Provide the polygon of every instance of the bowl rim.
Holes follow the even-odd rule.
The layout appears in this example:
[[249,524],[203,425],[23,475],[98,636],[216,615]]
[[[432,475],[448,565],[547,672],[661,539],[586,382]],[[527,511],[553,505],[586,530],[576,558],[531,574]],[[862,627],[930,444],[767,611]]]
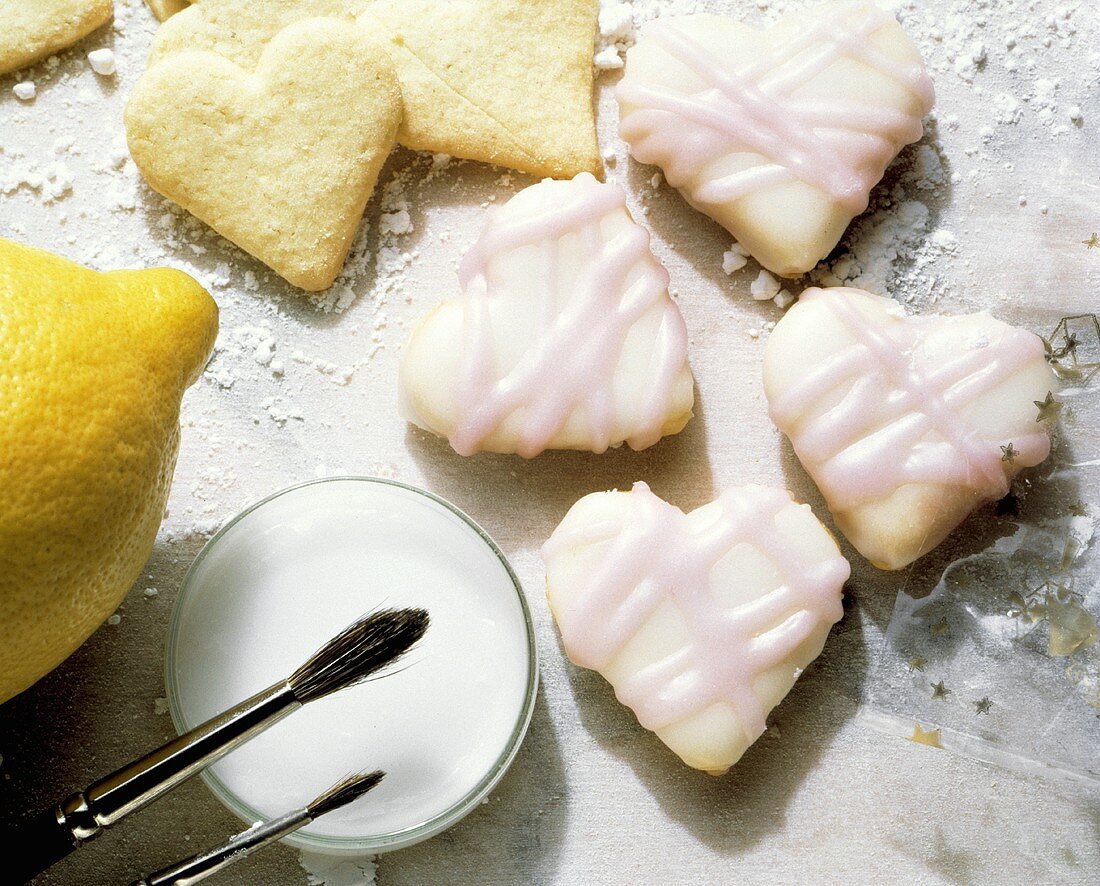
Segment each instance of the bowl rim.
[[[341,475],[310,480],[291,485],[267,496],[247,507],[222,526],[205,544],[188,568],[171,611],[164,661],[166,699],[174,727],[181,734],[199,724],[187,724],[180,707],[178,681],[175,665],[181,620],[198,569],[225,535],[251,514],[278,498],[314,485],[337,482],[369,483],[392,487],[421,497],[459,518],[492,552],[503,567],[519,602],[526,634],[527,671],[523,701],[511,734],[502,751],[488,771],[470,791],[442,812],[424,822],[399,830],[366,837],[336,837],[294,833],[282,839],[297,848],[332,855],[358,856],[382,853],[406,847],[427,839],[454,825],[472,811],[499,782],[517,755],[532,718],[538,691],[539,665],[533,618],[522,585],[506,556],[484,528],[455,504],[423,488],[392,479],[362,475]],[[208,767],[199,774],[212,793],[232,812],[248,825],[265,817],[238,797]]]

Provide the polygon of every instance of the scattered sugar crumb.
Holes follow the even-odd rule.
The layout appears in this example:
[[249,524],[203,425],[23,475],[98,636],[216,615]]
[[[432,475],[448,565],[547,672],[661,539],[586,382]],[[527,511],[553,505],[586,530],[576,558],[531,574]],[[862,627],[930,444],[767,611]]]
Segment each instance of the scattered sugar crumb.
[[100,48],[88,53],[87,57],[90,65],[95,73],[101,76],[111,76],[115,74],[117,69],[117,64],[114,52],[108,48]]
[[745,267],[749,259],[749,255],[739,243],[734,242],[729,249],[723,253],[722,267],[723,271],[728,275]]
[[35,98],[37,91],[34,81],[22,81],[17,83],[12,87],[12,91],[19,100],[24,101],[29,101]]
[[618,49],[613,46],[607,46],[597,52],[594,57],[594,64],[597,69],[602,70],[613,70],[622,68],[624,64],[623,58],[620,54]]
[[750,290],[752,297],[756,300],[761,301],[772,300],[779,292],[781,287],[778,281],[771,273],[766,270],[761,270],[758,275],[752,282],[750,286]]
[[412,232],[413,226],[407,202],[401,200],[398,206],[392,211],[382,215],[380,221],[380,232],[384,235],[402,235]]

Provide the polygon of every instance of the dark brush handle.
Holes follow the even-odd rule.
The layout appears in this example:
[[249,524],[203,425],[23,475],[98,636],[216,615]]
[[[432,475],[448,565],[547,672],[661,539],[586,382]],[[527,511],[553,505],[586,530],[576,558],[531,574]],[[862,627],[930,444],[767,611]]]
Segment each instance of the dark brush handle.
[[58,806],[10,828],[5,844],[15,849],[14,880],[6,879],[7,871],[0,870],[0,883],[25,882],[36,876],[81,845],[93,839],[106,828],[165,793],[302,705],[287,683],[281,683],[257,694],[231,710],[207,722],[62,801]]
[[11,874],[13,883],[26,883],[71,853],[76,847],[71,832],[60,823],[56,809],[50,809],[18,823],[8,828],[5,841],[9,847],[6,877]]

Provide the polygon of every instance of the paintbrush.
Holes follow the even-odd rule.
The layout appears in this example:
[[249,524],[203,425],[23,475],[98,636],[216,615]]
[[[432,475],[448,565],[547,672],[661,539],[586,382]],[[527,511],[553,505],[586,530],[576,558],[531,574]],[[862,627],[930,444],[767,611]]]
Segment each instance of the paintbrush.
[[260,823],[232,837],[221,846],[193,856],[133,882],[132,886],[188,886],[224,869],[270,844],[308,824],[327,813],[357,800],[375,787],[385,777],[383,772],[375,771],[348,777],[317,798],[307,806],[266,822]]
[[428,613],[421,609],[384,610],[365,616],[330,640],[291,676],[106,777],[9,831],[10,846],[19,847],[12,874],[18,882],[30,879],[125,817],[168,791],[305,704],[364,681],[403,655],[422,637],[429,624]]

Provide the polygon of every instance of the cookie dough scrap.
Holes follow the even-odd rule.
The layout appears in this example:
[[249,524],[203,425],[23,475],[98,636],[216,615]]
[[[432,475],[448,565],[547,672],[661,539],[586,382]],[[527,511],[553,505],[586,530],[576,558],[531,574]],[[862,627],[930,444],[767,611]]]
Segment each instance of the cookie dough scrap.
[[146,0],[149,6],[158,20],[162,22],[186,8],[190,5],[190,0]]
[[261,4],[235,0],[199,0],[172,18],[157,32],[150,56],[151,66],[173,53],[198,48],[214,51],[247,68],[255,64],[264,44],[289,23],[305,17],[332,16],[359,19],[373,34],[381,31],[398,73],[405,106],[399,141],[407,147],[492,163],[540,176],[567,178],[584,171],[601,172],[594,117],[592,53],[598,10],[597,0],[290,0],[266,0]]
[[590,494],[576,503],[542,548],[549,604],[570,661],[601,673],[614,688],[616,697],[688,765],[719,776],[735,763],[765,730],[768,713],[785,697],[803,670],[821,653],[831,626],[842,618],[842,590],[851,570],[835,542],[806,505],[796,504],[786,490],[749,486],[727,489],[713,502],[687,514],[653,494],[645,483],[637,483],[630,492],[613,491]]
[[1049,429],[1034,404],[1058,388],[1039,336],[982,314],[962,316],[908,316],[895,300],[851,288],[807,289],[774,329],[764,350],[763,381],[772,420],[790,439],[796,455],[821,491],[838,527],[861,554],[882,569],[901,569],[934,548],[977,506],[1007,495],[1012,479],[1023,469],[1044,462],[1050,451]]
[[113,13],[113,0],[13,0],[0,4],[0,74],[11,72],[27,66],[75,43],[111,20]]
[[852,219],[867,208],[869,193],[903,146],[922,138],[922,117],[933,108],[933,88],[918,50],[892,15],[863,0],[844,0],[789,12],[767,31],[756,30],[727,17],[707,14],[659,18],[647,24],[626,58],[625,74],[616,91],[621,113],[620,131],[638,161],[661,166],[666,178],[692,205],[724,226],[761,265],[782,276],[795,277],[811,269],[834,248]]
[[403,354],[399,382],[403,415],[412,423],[446,438],[460,455],[487,451],[532,457],[547,449],[576,449],[597,452],[625,443],[638,450],[682,429],[693,414],[694,382],[687,360],[687,331],[679,309],[668,294],[669,276],[650,251],[650,234],[630,218],[623,190],[585,173],[570,181],[545,180],[522,191],[501,207],[492,209],[480,237],[463,261],[458,275],[465,294],[442,303],[416,326]]
[[336,19],[301,21],[279,33],[265,49],[253,74],[209,50],[179,53],[152,67],[138,82],[126,106],[125,121],[130,151],[142,174],[154,189],[176,202],[300,288],[314,292],[329,287],[340,271],[383,163],[394,145],[401,112],[400,90],[387,54],[362,28]]

